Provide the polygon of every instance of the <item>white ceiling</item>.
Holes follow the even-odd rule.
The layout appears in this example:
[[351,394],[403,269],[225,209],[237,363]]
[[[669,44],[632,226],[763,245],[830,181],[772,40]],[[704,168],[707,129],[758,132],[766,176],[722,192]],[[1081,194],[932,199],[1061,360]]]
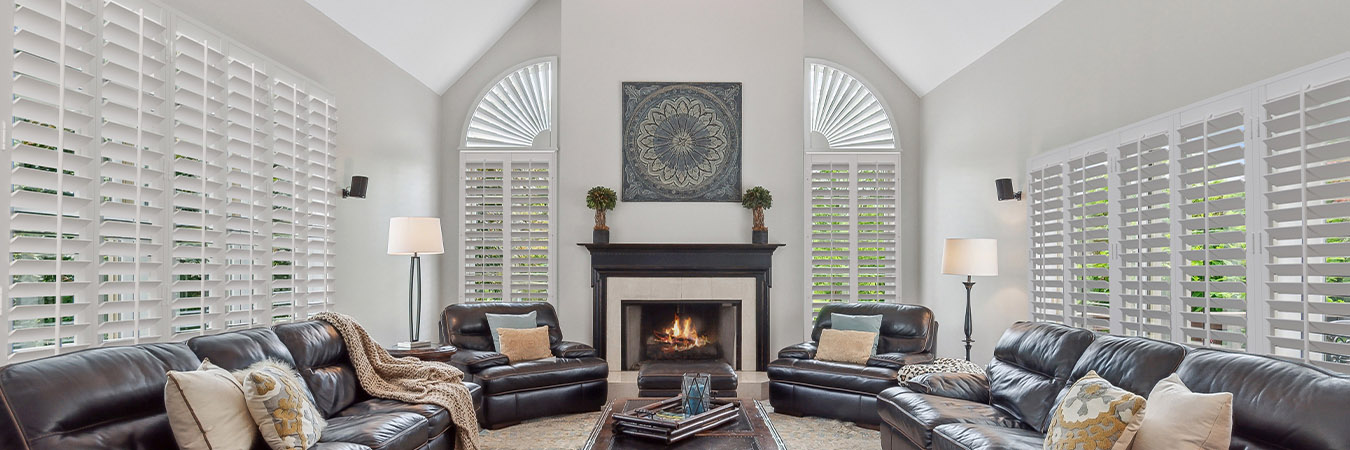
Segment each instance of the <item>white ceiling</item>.
[[535,0],[388,0],[376,2],[368,0],[305,0],[310,4],[439,94],[443,93],[534,4]]
[[979,58],[1059,3],[1062,0],[823,0],[917,95],[923,96]]

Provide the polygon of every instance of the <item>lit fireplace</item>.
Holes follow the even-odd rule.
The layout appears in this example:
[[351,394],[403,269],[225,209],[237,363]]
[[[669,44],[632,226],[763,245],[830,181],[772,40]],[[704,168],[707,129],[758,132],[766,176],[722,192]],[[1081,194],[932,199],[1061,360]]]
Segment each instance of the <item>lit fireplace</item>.
[[712,343],[707,336],[700,334],[694,326],[692,317],[682,317],[677,313],[668,328],[655,330],[647,340],[648,348],[655,348],[659,353],[669,354],[692,351]]
[[739,300],[685,300],[681,301],[640,301],[623,303],[624,320],[622,324],[623,350],[622,367],[633,371],[642,360],[702,360],[711,359],[724,360],[738,368],[740,357],[739,339],[740,307]]

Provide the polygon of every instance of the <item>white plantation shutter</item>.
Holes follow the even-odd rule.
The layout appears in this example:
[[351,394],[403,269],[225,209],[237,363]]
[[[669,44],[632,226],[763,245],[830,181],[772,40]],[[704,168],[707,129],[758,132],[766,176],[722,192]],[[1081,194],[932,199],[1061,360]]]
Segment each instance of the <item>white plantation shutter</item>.
[[[10,142],[11,170],[2,174],[11,186],[6,217],[9,283],[0,284],[5,302],[0,307],[0,363],[19,361],[95,346],[171,340],[238,327],[269,324],[273,255],[271,244],[273,99],[268,73],[283,70],[264,62],[244,63],[227,54],[251,55],[210,32],[184,22],[167,9],[140,0],[15,0]],[[311,107],[298,137],[302,151],[298,172],[305,174],[299,193],[304,254],[293,255],[307,278],[300,314],[312,313],[331,297],[333,158],[334,117],[330,101],[306,98]]]
[[806,252],[810,262],[808,269],[808,287],[812,293],[811,300],[812,318],[825,303],[867,301],[880,302],[897,301],[899,289],[898,237],[899,153],[829,153],[808,153],[806,197],[810,206],[807,212],[807,220],[811,228]]
[[461,229],[462,281],[464,301],[551,301],[553,294],[553,202],[555,153],[547,151],[486,152],[472,151],[461,154],[461,167],[463,185],[461,215],[463,222]]
[[1118,308],[1120,312],[1118,319],[1121,333],[1167,340],[1171,338],[1172,318],[1171,277],[1171,192],[1169,135],[1165,133],[1123,143],[1116,148],[1115,173],[1118,198],[1112,209],[1118,218],[1119,224],[1115,237],[1119,243]]
[[1109,268],[1108,187],[1108,155],[1104,150],[1071,159],[1067,164],[1066,181],[1065,241],[1067,262],[1067,320],[1070,325],[1104,331],[1110,328]]
[[[555,87],[556,83],[556,58],[544,58],[529,62],[508,73],[481,95],[466,125],[464,148],[480,149],[531,148],[555,148],[551,132],[556,111]],[[544,142],[537,142],[542,135]]]
[[1030,298],[1033,320],[1047,322],[1066,323],[1065,294],[1065,241],[1064,198],[1065,180],[1062,164],[1054,165],[1031,171],[1028,178],[1028,187],[1025,198],[1028,203],[1030,235]]
[[306,318],[327,310],[333,303],[335,293],[336,233],[336,207],[341,187],[338,182],[336,150],[337,144],[337,109],[333,100],[318,96],[310,95],[310,126],[308,136],[308,194],[309,206],[308,229],[308,253],[305,261],[308,275]]
[[1350,65],[1343,64],[1312,74],[1317,81],[1300,83],[1291,95],[1276,91],[1261,106],[1265,190],[1264,233],[1267,303],[1269,331],[1267,338],[1273,353],[1344,372],[1350,372],[1350,307],[1350,179],[1350,95]]
[[830,149],[896,149],[896,144],[891,122],[883,104],[863,82],[842,68],[820,60],[808,60],[807,67],[808,109],[808,131],[822,136]]

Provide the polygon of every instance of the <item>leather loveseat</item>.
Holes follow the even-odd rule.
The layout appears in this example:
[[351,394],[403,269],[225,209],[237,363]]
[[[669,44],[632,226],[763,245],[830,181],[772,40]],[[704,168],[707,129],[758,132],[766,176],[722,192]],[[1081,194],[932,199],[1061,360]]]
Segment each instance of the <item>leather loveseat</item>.
[[[595,349],[587,345],[563,340],[556,313],[550,304],[541,302],[503,303],[454,303],[443,310],[441,321],[442,339],[459,348],[450,361],[466,373],[466,380],[482,385],[484,400],[483,411],[478,420],[486,427],[496,429],[532,418],[600,410],[606,401],[609,369],[606,361],[598,357]],[[548,326],[552,357],[535,361],[512,362],[504,355],[495,351],[485,314],[526,314],[536,312],[536,326]]]
[[[307,383],[329,425],[314,448],[325,450],[370,449],[453,449],[455,429],[447,411],[432,405],[420,405],[373,398],[362,390],[348,358],[346,347],[336,330],[324,322],[309,321],[194,338],[187,342],[96,348],[0,367],[0,447],[35,449],[161,449],[177,447],[165,412],[164,391],[167,370],[195,371],[203,357],[228,370],[240,369],[264,358],[274,358],[294,365]],[[477,407],[481,400],[481,388],[467,382]],[[260,438],[254,448],[267,449]]]
[[1251,354],[1185,346],[1139,337],[1100,335],[1081,329],[1056,324],[1020,322],[1012,326],[999,341],[986,375],[958,374],[933,374],[914,378],[901,387],[889,388],[880,394],[883,448],[887,450],[916,449],[1041,449],[1054,407],[1073,382],[1091,370],[1121,388],[1146,397],[1159,380],[1177,372],[1185,384],[1195,392],[1230,392],[1234,394],[1234,427],[1231,449],[1350,449],[1350,429],[1344,426],[1346,404],[1350,404],[1350,378],[1307,365]]
[[[837,303],[826,305],[820,310],[811,334],[811,341],[783,348],[767,368],[770,391],[770,401],[776,412],[792,415],[818,416],[874,426],[879,423],[876,394],[896,385],[897,370],[907,364],[925,363],[933,360],[938,325],[929,309],[919,305],[873,303]],[[882,322],[877,353],[864,365],[815,360],[817,346],[822,330],[832,328],[832,313],[855,315],[882,315]]]

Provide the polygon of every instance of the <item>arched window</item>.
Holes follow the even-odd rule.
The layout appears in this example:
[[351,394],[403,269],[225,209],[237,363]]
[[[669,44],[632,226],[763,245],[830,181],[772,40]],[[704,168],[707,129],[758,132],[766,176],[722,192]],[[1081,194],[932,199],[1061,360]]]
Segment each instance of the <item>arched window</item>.
[[526,62],[508,71],[481,94],[466,122],[460,157],[461,192],[460,213],[461,301],[552,301],[555,288],[554,268],[551,263],[555,258],[554,238],[556,230],[552,217],[557,217],[553,200],[556,189],[556,143],[553,131],[556,114],[556,58],[549,57]]
[[805,216],[807,233],[804,257],[809,261],[807,287],[810,294],[807,317],[813,321],[821,306],[831,302],[895,302],[899,294],[899,153],[887,108],[867,84],[847,70],[823,60],[807,60],[805,127],[807,131],[806,195],[810,203]]

